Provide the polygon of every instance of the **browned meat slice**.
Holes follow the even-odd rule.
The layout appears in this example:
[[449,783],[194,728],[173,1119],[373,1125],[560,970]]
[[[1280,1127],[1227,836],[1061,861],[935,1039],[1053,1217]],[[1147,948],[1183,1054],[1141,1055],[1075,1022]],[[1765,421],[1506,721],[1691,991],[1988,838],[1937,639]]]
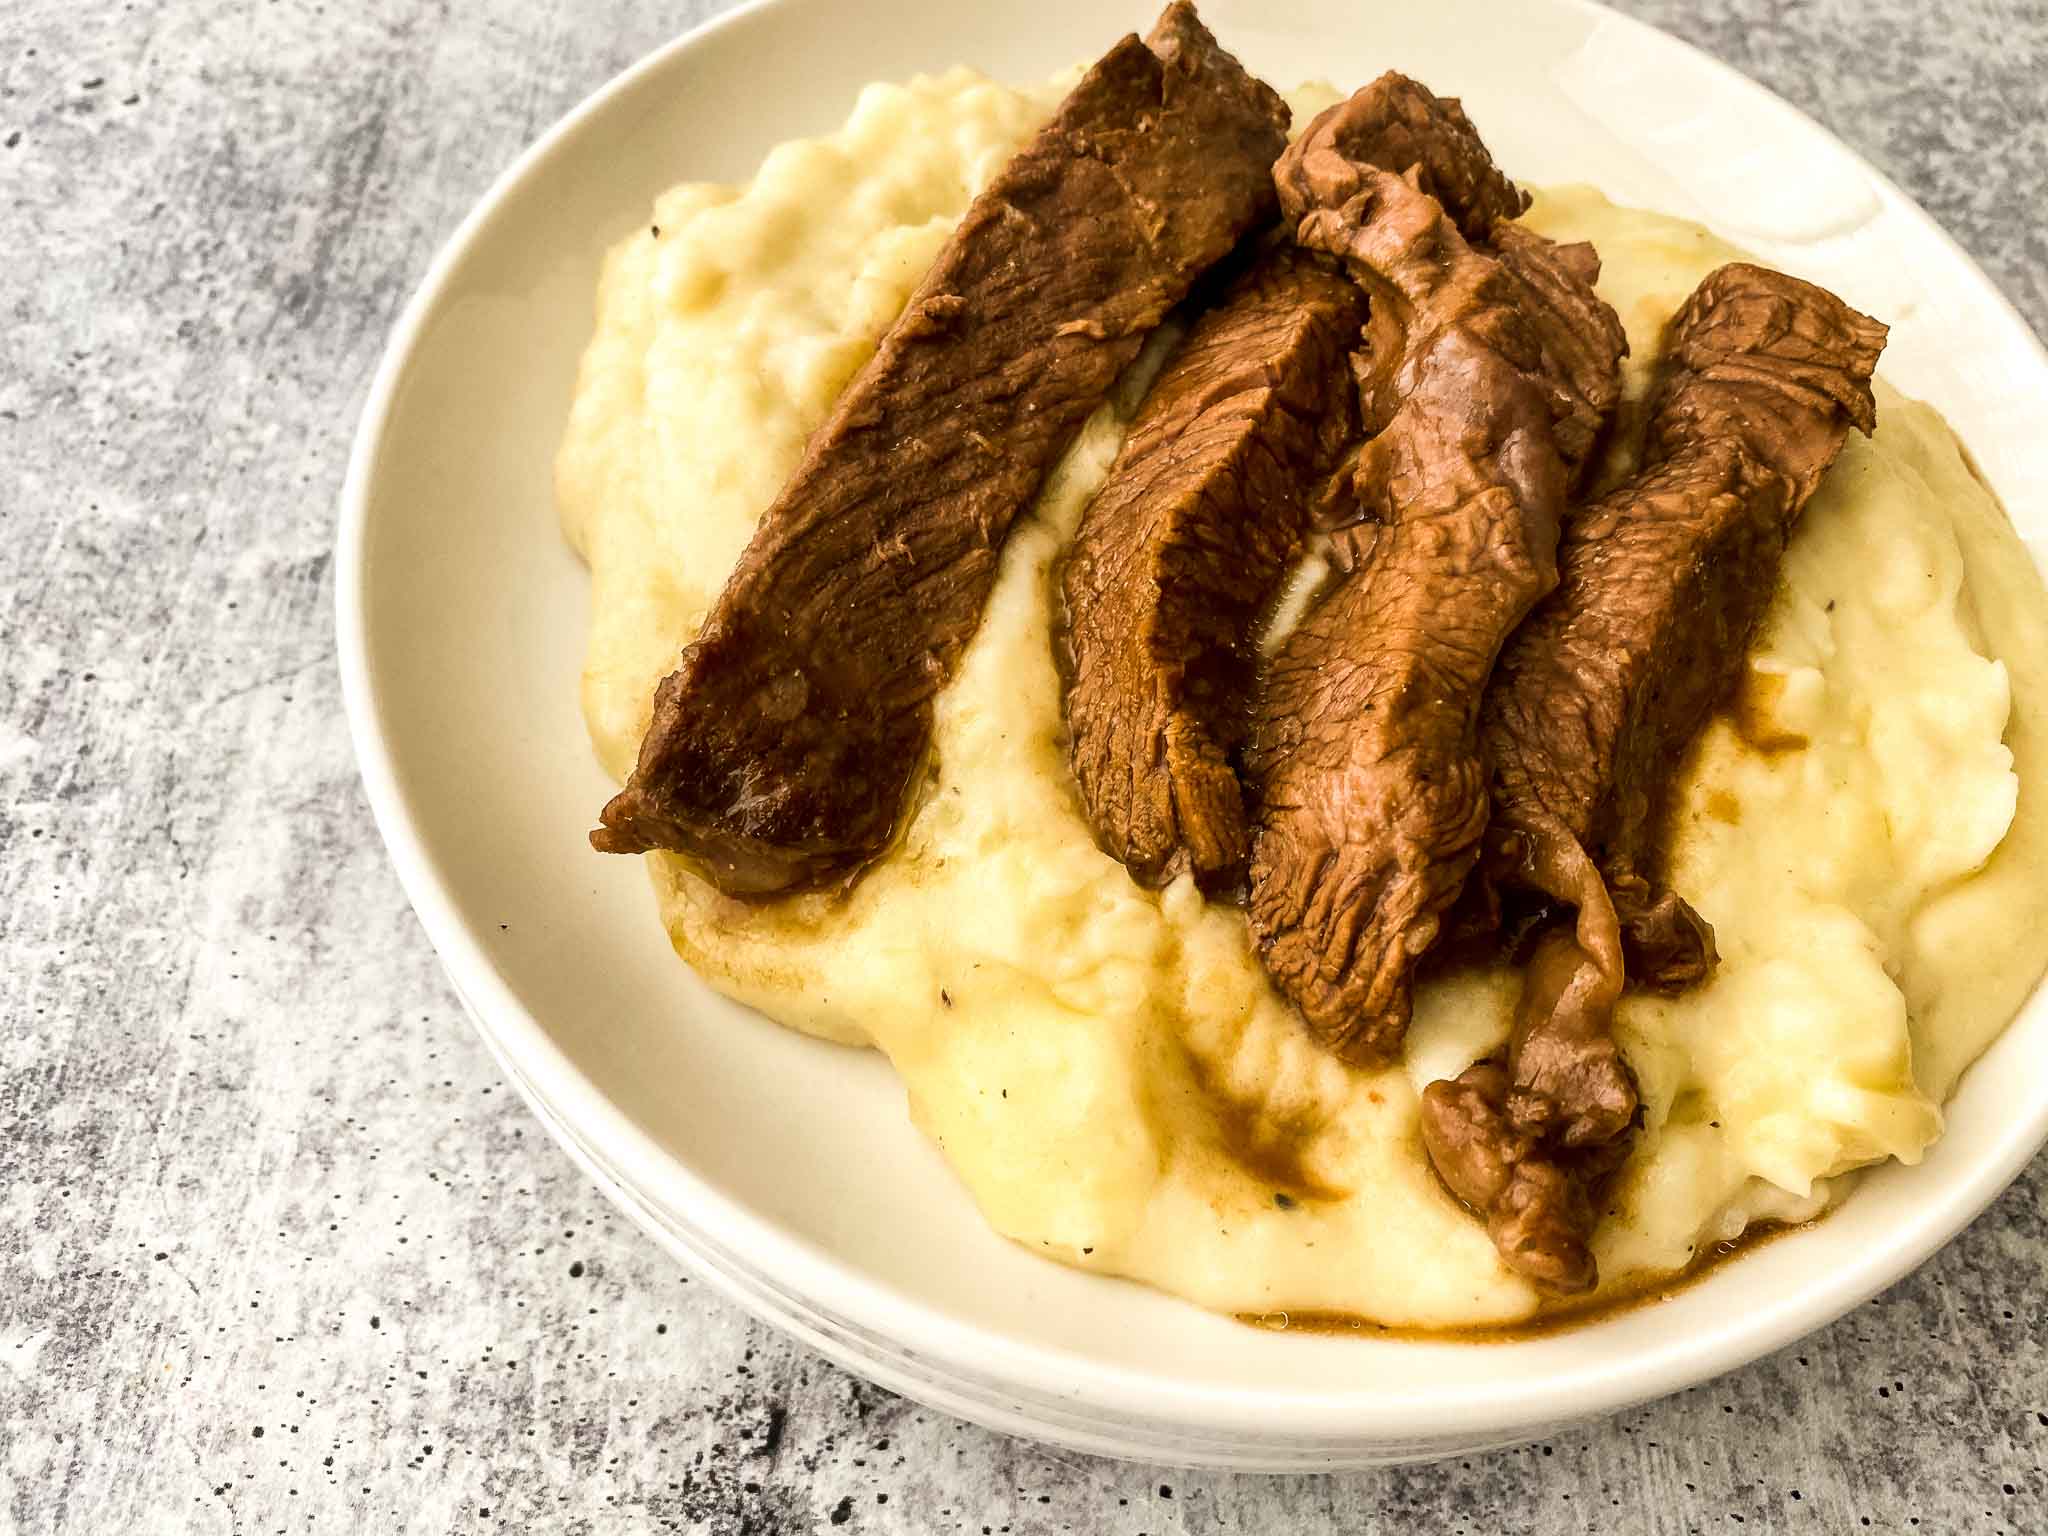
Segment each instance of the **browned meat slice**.
[[[1592,1288],[1597,1274],[1585,1239],[1595,1222],[1594,1194],[1627,1153],[1622,1134],[1635,1115],[1637,1096],[1610,1033],[1592,1026],[1585,990],[1602,985],[1601,973],[1581,964],[1581,952],[1568,929],[1556,929],[1540,938],[1528,966],[1507,1064],[1482,1061],[1453,1081],[1433,1083],[1425,1093],[1422,1120],[1424,1143],[1433,1164],[1451,1191],[1486,1218],[1491,1236],[1507,1264],[1550,1290],[1568,1294]],[[1552,1111],[1567,1097],[1582,1107],[1575,1126],[1558,1126]]]
[[[1475,733],[1479,700],[1502,641],[1555,582],[1554,555],[1565,499],[1618,393],[1617,365],[1627,346],[1617,318],[1589,289],[1598,258],[1516,230],[1495,253],[1469,242],[1459,228],[1505,230],[1490,217],[1522,207],[1521,195],[1491,165],[1462,113],[1395,75],[1325,115],[1275,169],[1284,211],[1301,244],[1339,256],[1372,300],[1366,350],[1357,360],[1367,441],[1355,482],[1366,519],[1335,534],[1337,577],[1274,657],[1257,707],[1247,765],[1259,787],[1248,916],[1267,969],[1321,1039],[1354,1061],[1385,1061],[1398,1050],[1409,1020],[1411,975],[1474,864],[1487,815],[1486,774]],[[1444,207],[1423,186],[1475,202]],[[1353,153],[1392,155],[1386,167],[1351,159]],[[1349,131],[1393,122],[1400,132]]]
[[1557,244],[1513,222],[1499,222],[1492,228],[1491,251],[1525,289],[1523,311],[1541,343],[1546,376],[1563,381],[1552,401],[1554,437],[1576,485],[1620,399],[1619,362],[1629,349],[1616,312],[1595,294],[1601,261],[1591,243]]
[[1187,4],[1170,6],[1145,44],[1127,37],[1084,75],[1055,117],[977,198],[872,359],[852,381],[759,527],[702,630],[656,693],[651,724],[629,784],[605,809],[591,842],[602,851],[681,850],[726,892],[758,896],[849,881],[890,843],[929,748],[932,700],[978,625],[1009,526],[1144,339],[1204,271],[1272,213],[1271,164],[1285,143],[1286,105],[1217,45]]
[[1250,842],[1235,760],[1248,724],[1256,623],[1308,529],[1314,496],[1357,435],[1357,414],[1348,361],[1366,312],[1362,293],[1321,259],[1286,246],[1259,261],[1194,327],[1148,394],[1102,490],[1084,515],[1064,571],[1070,758],[1096,838],[1144,884],[1159,885],[1186,869],[1211,890],[1242,881]]
[[1439,98],[1417,82],[1392,70],[1317,116],[1273,171],[1289,218],[1298,220],[1308,209],[1339,209],[1365,191],[1372,172],[1413,173],[1419,190],[1437,201],[1470,241],[1485,242],[1496,222],[1514,219],[1526,209],[1530,200],[1497,166],[1456,98]]
[[1595,1216],[1586,1180],[1619,1164],[1636,1111],[1635,1087],[1609,1029],[1627,969],[1639,980],[1672,987],[1703,979],[1715,960],[1710,928],[1674,893],[1657,888],[1653,842],[1676,765],[1715,704],[1734,687],[1775,588],[1786,539],[1852,425],[1870,431],[1875,409],[1869,385],[1886,329],[1815,286],[1743,263],[1712,273],[1672,321],[1645,444],[1645,470],[1572,520],[1560,550],[1561,584],[1505,648],[1482,708],[1482,734],[1496,771],[1485,864],[1492,880],[1576,910],[1575,921],[1546,934],[1531,965],[1505,1068],[1490,1062],[1424,1095],[1425,1140],[1447,1184],[1487,1216],[1508,1262],[1556,1290],[1584,1289],[1595,1280],[1588,1242]]

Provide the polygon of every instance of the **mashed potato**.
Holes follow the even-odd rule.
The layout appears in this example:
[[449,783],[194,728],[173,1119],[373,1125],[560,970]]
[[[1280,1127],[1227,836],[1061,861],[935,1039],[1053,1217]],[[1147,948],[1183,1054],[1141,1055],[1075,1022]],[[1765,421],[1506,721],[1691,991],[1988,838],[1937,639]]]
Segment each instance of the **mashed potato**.
[[[1052,566],[1110,463],[1140,388],[1136,377],[1089,424],[1009,543],[983,626],[937,708],[937,759],[901,845],[848,895],[749,905],[726,899],[664,854],[648,862],[677,952],[717,987],[796,1029],[888,1053],[914,1113],[997,1229],[1060,1261],[1137,1278],[1219,1310],[1327,1310],[1429,1329],[1527,1318],[1540,1302],[1432,1176],[1417,1139],[1417,1093],[1499,1043],[1519,982],[1505,967],[1457,974],[1423,988],[1406,1063],[1377,1073],[1348,1068],[1314,1046],[1261,973],[1239,911],[1204,903],[1188,882],[1150,894],[1093,844],[1068,776],[1049,631]],[[1937,415],[1880,387],[1880,432],[1851,442],[1808,511],[1738,707],[1706,733],[1680,797],[1674,881],[1716,928],[1724,962],[1711,986],[1678,1000],[1631,996],[1619,1022],[1645,1097],[1646,1126],[1596,1245],[1606,1288],[1637,1286],[1760,1220],[1813,1216],[1870,1161],[1921,1157],[1958,1075],[2008,1020],[2048,959],[2048,787],[2034,712],[2048,696],[2048,603],[2015,535]],[[654,686],[696,628],[810,432],[872,349],[969,201],[1062,92],[1010,90],[958,71],[865,91],[843,131],[776,149],[749,187],[677,187],[609,258],[557,478],[565,529],[592,568],[594,613],[583,699],[596,750],[615,777],[631,768]],[[1662,322],[1707,270],[1738,254],[1696,227],[1569,190],[1543,196],[1529,220],[1548,235],[1595,240],[1635,351],[1629,385],[1643,392]],[[1333,98],[1298,94],[1298,122]]]

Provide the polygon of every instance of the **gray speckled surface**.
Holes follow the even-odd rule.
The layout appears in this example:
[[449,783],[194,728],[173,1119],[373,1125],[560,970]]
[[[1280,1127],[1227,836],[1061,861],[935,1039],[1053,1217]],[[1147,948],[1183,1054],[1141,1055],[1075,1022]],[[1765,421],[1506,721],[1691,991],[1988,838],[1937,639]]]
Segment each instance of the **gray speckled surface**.
[[[856,1382],[709,1297],[607,1208],[512,1098],[466,1024],[387,866],[355,781],[330,653],[332,514],[350,427],[388,324],[439,241],[503,163],[569,104],[717,0],[447,3],[178,0],[154,6],[11,0],[0,33],[0,311],[0,1472],[0,1531],[950,1531],[1625,1531],[2048,1530],[2048,1161],[1920,1274],[1811,1340],[1730,1378],[1553,1442],[1429,1468],[1338,1478],[1209,1477],[1058,1455],[953,1422]],[[2036,1],[1634,0],[1626,7],[1691,38],[1804,105],[1906,185],[1980,259],[2038,329],[2048,329],[2048,9]]]

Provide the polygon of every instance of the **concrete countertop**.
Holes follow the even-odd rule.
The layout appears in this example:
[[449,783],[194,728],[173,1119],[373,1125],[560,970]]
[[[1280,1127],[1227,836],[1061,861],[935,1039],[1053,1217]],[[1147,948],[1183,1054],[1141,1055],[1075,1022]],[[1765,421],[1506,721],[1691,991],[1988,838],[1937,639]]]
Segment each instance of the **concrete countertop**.
[[[357,788],[331,652],[333,510],[353,421],[390,322],[440,242],[503,164],[578,98],[718,2],[171,0],[156,6],[15,1],[0,44],[0,823],[0,1532],[577,1531],[1147,1532],[2048,1531],[2048,1159],[1922,1272],[1817,1336],[1730,1378],[1549,1442],[1424,1468],[1342,1477],[1209,1476],[1088,1460],[973,1429],[854,1380],[710,1296],[608,1208],[515,1100],[470,1029],[398,888]],[[1899,180],[1980,260],[2038,330],[2048,330],[2048,9],[2038,0],[1630,0],[1623,7],[1691,39],[1799,103]]]

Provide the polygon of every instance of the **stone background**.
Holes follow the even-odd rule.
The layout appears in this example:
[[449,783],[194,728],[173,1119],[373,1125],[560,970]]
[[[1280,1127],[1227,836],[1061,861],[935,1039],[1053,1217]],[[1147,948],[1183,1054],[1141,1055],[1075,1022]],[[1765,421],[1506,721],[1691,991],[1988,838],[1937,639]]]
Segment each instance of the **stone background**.
[[[2048,1160],[1923,1272],[1825,1332],[1747,1371],[1594,1428],[1467,1462],[1345,1478],[1205,1476],[1058,1455],[948,1420],[861,1384],[756,1326],[682,1275],[588,1188],[499,1082],[409,912],[358,793],[331,656],[331,536],[348,436],[388,326],[438,244],[501,166],[573,102],[719,0],[336,0],[0,0],[0,1158],[0,1532],[533,1531],[1150,1532],[2048,1530]],[[1803,105],[1903,183],[1979,258],[2037,328],[2048,328],[2048,9],[2038,0],[1632,0],[1624,7],[1689,37]]]

